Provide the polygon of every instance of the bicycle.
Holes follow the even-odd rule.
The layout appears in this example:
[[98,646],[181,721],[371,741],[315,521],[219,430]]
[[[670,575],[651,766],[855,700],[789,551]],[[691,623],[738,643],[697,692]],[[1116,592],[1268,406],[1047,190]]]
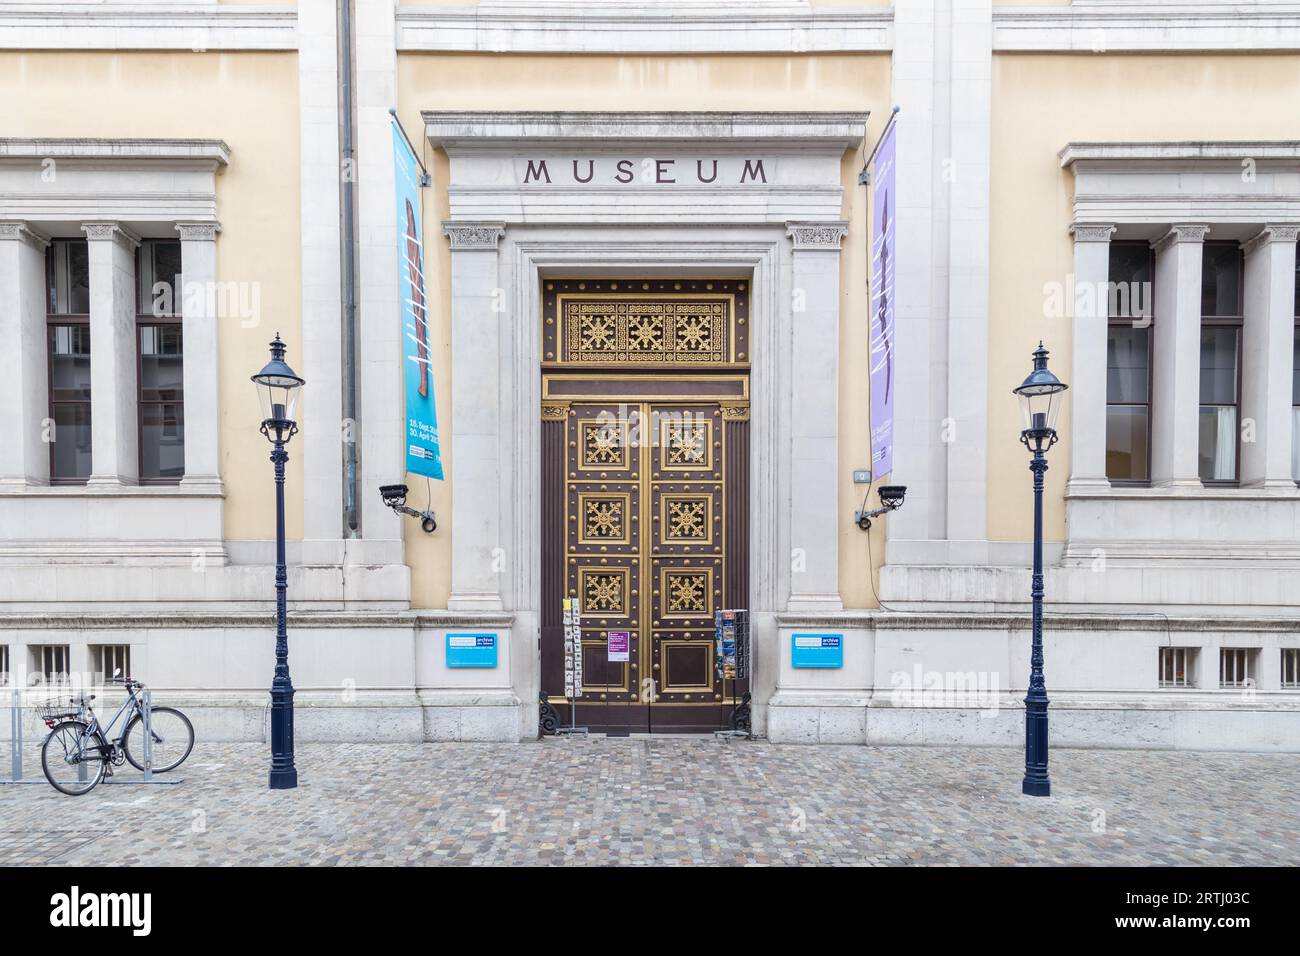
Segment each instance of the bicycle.
[[[73,712],[64,703],[52,701],[38,708],[38,714],[50,731],[42,745],[41,760],[45,777],[55,789],[67,795],[78,796],[87,793],[126,761],[142,773],[146,768],[144,762],[144,713],[137,692],[144,689],[143,683],[127,678],[113,678],[110,682],[123,684],[129,697],[106,726],[101,725],[90,704],[96,696],[68,698],[68,704],[78,705]],[[189,755],[194,745],[194,732],[190,720],[179,710],[169,707],[150,707],[149,716],[152,772],[161,773],[176,769]],[[111,740],[106,739],[120,718],[129,713],[119,737]]]

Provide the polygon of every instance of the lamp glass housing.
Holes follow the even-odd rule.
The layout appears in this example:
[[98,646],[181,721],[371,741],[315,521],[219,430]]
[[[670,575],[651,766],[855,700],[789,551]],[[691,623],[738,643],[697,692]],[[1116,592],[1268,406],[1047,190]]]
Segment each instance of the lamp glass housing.
[[1025,430],[1055,430],[1062,402],[1063,388],[1050,392],[1035,392],[1029,393],[1017,391],[1020,402],[1022,425]]
[[1030,432],[1054,432],[1063,400],[1063,394],[1069,387],[1060,381],[1047,367],[1048,352],[1041,344],[1034,354],[1034,367],[1023,383],[1013,390],[1020,402],[1024,430]]
[[292,370],[285,361],[285,347],[277,335],[271,346],[271,361],[259,372],[250,378],[256,387],[264,422],[294,423],[297,395],[305,381]]

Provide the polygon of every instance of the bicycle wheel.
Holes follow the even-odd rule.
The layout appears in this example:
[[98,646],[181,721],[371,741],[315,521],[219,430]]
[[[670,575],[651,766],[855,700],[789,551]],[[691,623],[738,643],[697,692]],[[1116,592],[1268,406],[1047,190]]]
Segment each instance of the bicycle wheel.
[[[152,772],[163,773],[174,769],[186,759],[192,750],[195,738],[191,722],[182,712],[170,707],[153,707],[150,714],[152,735]],[[136,770],[144,771],[144,728],[141,716],[138,712],[132,717],[125,730],[123,744],[126,758]]]
[[89,792],[104,778],[109,762],[105,755],[106,742],[99,730],[86,737],[88,724],[77,719],[57,723],[43,742],[41,756],[43,772],[50,784],[64,794],[78,796]]

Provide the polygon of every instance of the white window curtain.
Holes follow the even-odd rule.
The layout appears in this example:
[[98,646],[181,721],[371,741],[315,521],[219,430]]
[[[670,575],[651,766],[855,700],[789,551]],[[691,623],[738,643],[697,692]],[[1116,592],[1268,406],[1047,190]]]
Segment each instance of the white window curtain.
[[1237,448],[1236,407],[1219,407],[1217,410],[1216,441],[1213,476],[1215,480],[1230,481],[1236,479],[1236,454]]

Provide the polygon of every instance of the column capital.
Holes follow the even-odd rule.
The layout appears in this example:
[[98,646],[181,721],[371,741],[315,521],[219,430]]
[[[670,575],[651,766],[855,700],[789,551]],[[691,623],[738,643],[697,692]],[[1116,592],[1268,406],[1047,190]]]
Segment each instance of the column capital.
[[505,223],[495,222],[459,222],[443,221],[442,226],[443,230],[450,240],[452,250],[494,250],[498,247],[499,239],[505,235]]
[[216,233],[221,229],[218,222],[177,222],[174,227],[183,242],[188,241],[204,241],[211,242],[215,241]]
[[1077,222],[1070,225],[1069,230],[1075,243],[1088,242],[1109,243],[1116,229],[1115,224],[1105,223],[1081,223]]
[[81,224],[81,228],[86,234],[89,241],[114,241],[121,245],[129,251],[133,251],[140,245],[140,237],[135,234],[118,222],[107,221],[103,222],[89,222]]
[[1295,244],[1300,238],[1300,223],[1283,223],[1279,224],[1266,224],[1258,234],[1241,243],[1241,247],[1247,256],[1266,244],[1275,242]]
[[848,222],[787,222],[787,236],[793,239],[794,250],[822,250],[839,251],[842,238],[848,233]]
[[19,241],[24,243],[39,251],[43,251],[49,246],[49,238],[38,231],[33,229],[25,221],[0,221],[0,240]]
[[1171,224],[1170,230],[1158,239],[1152,242],[1152,246],[1157,254],[1162,253],[1174,244],[1183,242],[1202,243],[1210,230],[1210,226],[1206,224],[1182,223]]

